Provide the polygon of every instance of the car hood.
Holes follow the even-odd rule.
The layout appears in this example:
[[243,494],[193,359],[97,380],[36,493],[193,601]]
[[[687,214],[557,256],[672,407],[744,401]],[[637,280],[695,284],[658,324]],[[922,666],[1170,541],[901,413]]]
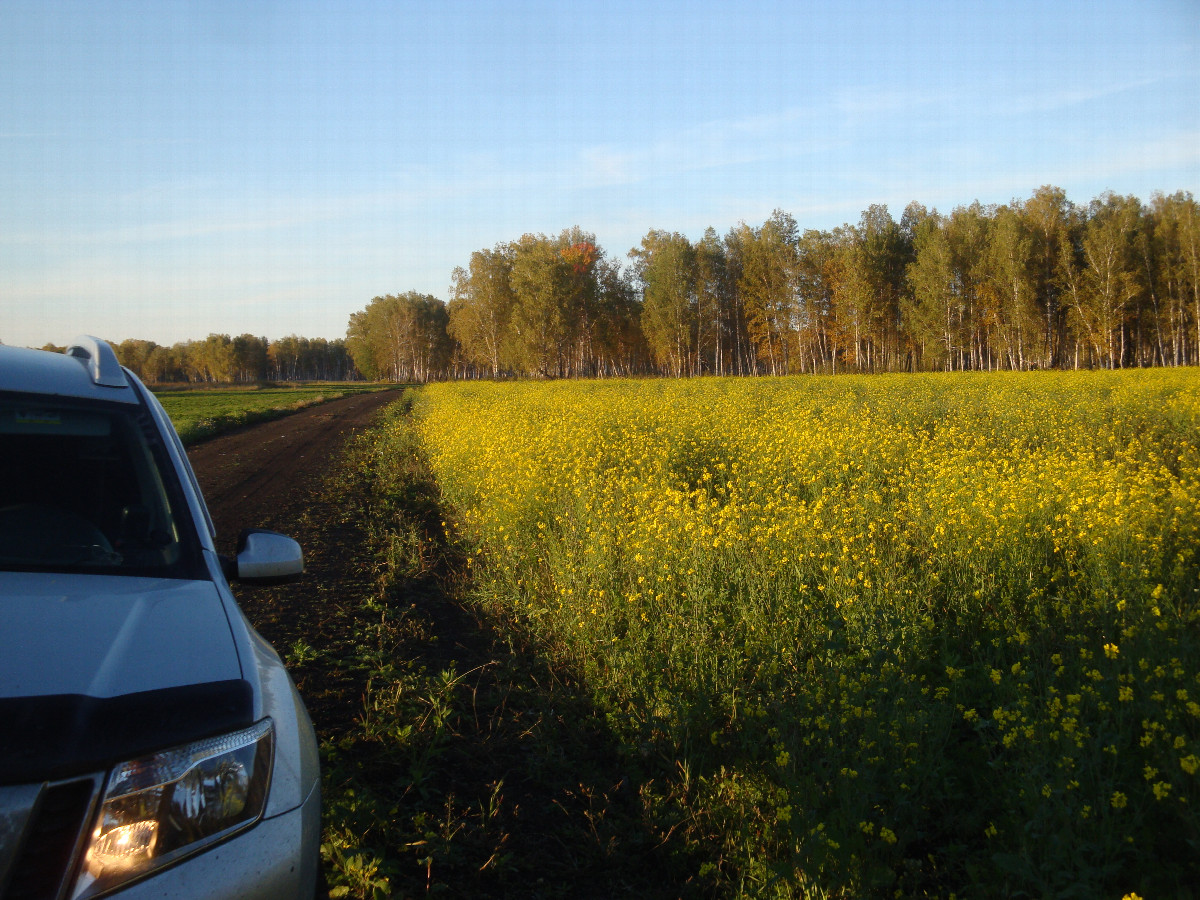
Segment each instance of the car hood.
[[102,764],[213,733],[249,719],[252,702],[249,685],[244,681],[228,617],[216,585],[210,582],[85,575],[0,573],[0,719],[6,723],[0,743],[0,781],[49,777]]
[[210,582],[86,575],[82,576],[0,573],[0,698],[72,694],[99,698],[242,677],[229,622],[215,584]]

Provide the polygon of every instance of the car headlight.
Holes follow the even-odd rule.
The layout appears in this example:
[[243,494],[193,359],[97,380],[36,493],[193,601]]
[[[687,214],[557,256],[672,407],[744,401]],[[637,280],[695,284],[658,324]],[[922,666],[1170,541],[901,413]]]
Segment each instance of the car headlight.
[[263,812],[268,793],[273,757],[274,730],[270,719],[265,719],[247,729],[195,742],[121,764],[110,771],[96,822],[72,896],[73,900],[93,897],[196,852],[256,822]]

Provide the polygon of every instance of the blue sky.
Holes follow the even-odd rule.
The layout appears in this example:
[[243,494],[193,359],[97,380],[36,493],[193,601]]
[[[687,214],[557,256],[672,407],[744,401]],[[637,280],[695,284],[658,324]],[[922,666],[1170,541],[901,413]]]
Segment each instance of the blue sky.
[[608,255],[621,259],[653,227],[700,237],[710,224],[722,235],[741,220],[758,225],[777,207],[792,213],[804,229],[855,222],[869,203],[886,203],[897,218],[911,199],[941,209],[1026,198],[1041,184],[1056,184],[1082,205],[1107,189],[1149,200],[1153,192],[1200,191],[1200,1],[1121,2],[593,2],[124,2],[4,2],[0,4],[0,342],[36,346],[90,332],[115,340],[138,336],[166,344],[216,333],[341,338],[349,316],[380,294],[417,290],[447,299],[451,272],[479,248],[576,225],[593,232]]

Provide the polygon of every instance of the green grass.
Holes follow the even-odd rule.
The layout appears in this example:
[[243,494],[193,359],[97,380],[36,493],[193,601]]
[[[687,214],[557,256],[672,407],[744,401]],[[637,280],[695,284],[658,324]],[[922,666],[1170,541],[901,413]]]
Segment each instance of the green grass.
[[309,383],[292,386],[260,385],[253,386],[191,389],[158,389],[155,393],[170,417],[186,446],[242,426],[281,417],[309,406],[355,393],[380,389],[378,385],[348,385],[344,383]]

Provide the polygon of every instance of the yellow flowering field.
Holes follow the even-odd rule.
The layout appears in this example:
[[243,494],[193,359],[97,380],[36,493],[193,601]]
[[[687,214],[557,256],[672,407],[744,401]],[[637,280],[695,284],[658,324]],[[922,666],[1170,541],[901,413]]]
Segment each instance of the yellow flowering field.
[[778,896],[946,895],[1173,896],[1200,881],[1200,378],[1193,370],[1135,372],[918,375],[781,379],[439,384],[422,389],[414,407],[419,431],[451,513],[447,521],[470,552],[479,598],[515,613],[585,679],[627,754],[651,827],[676,848],[682,866],[718,893]]

